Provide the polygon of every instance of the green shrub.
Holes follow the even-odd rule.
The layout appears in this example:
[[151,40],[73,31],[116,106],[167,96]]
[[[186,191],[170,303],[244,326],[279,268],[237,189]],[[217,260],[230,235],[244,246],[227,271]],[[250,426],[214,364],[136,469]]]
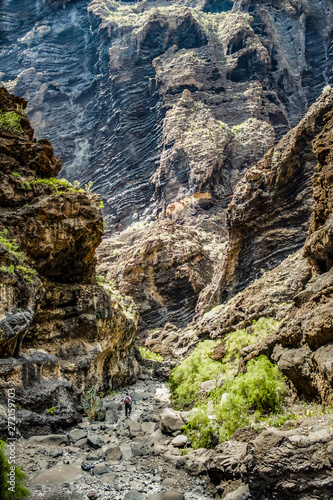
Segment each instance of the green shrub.
[[16,268],[23,276],[26,281],[31,285],[32,285],[34,281],[34,277],[36,273],[36,270],[32,268],[28,267],[25,267],[21,265],[18,265]]
[[[24,483],[26,476],[19,468],[14,465],[10,464],[5,453],[6,443],[0,440],[0,496],[1,500],[16,500],[27,497],[30,495],[29,491],[25,488]],[[11,477],[7,475],[14,471],[15,477],[15,486],[7,482],[9,477]]]
[[17,172],[12,172],[12,175],[17,178],[19,178],[21,175]]
[[10,274],[14,276],[15,272],[15,268],[14,265],[11,265],[7,266],[2,266],[0,267],[0,271],[3,272]]
[[189,417],[188,424],[182,427],[182,431],[188,436],[191,441],[192,448],[196,449],[204,447],[205,448],[212,448],[217,445],[219,440],[218,427],[216,422],[208,417],[207,413],[204,409],[200,409]]
[[84,404],[84,409],[88,417],[89,422],[90,421],[95,421],[97,418],[100,410],[103,404],[103,399],[104,395],[102,394],[97,394],[95,386],[93,386],[86,396],[86,401]]
[[153,352],[143,347],[139,347],[139,349],[141,356],[145,359],[151,359],[156,361],[161,362],[163,361],[163,357],[160,354],[156,353]]
[[24,131],[21,124],[21,117],[16,112],[12,111],[6,112],[2,112],[2,110],[0,110],[0,129],[3,130],[19,133],[23,133]]
[[276,327],[279,323],[271,318],[261,318],[257,321],[253,320],[251,328],[253,333],[248,333],[245,329],[232,332],[225,337],[226,341],[226,347],[227,353],[222,362],[239,361],[241,353],[241,351],[243,348],[256,343],[260,340],[268,336]]
[[223,422],[221,431],[221,435],[224,439],[228,438],[239,428],[250,424],[249,410],[256,410],[260,413],[270,413],[279,410],[283,401],[286,392],[284,380],[284,376],[279,371],[276,365],[272,364],[267,357],[262,355],[255,359],[249,361],[247,365],[247,372],[239,374],[232,380],[226,382],[224,389],[228,394],[227,400],[217,408],[216,412],[218,421]]
[[3,246],[7,248],[7,249],[12,255],[16,257],[17,260],[21,261],[25,259],[25,257],[24,253],[19,251],[19,247],[16,240],[15,239],[9,240],[7,237],[8,233],[8,229],[4,229],[4,230],[0,232],[0,242]]
[[200,388],[201,383],[208,380],[215,379],[222,370],[222,366],[220,362],[214,361],[209,357],[213,348],[216,344],[216,341],[207,340],[198,344],[193,352],[179,365],[172,370],[169,380],[170,388],[172,394],[174,405],[179,407],[183,407],[190,404],[195,398]]

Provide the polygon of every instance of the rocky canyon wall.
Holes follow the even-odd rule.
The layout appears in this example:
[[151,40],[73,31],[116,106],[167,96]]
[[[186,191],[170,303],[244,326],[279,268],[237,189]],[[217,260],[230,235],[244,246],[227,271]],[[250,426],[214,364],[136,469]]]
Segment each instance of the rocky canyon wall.
[[[15,387],[18,406],[18,428],[25,435],[37,426],[40,433],[53,431],[60,427],[69,426],[79,419],[77,405],[84,392],[92,387],[110,389],[134,380],[138,368],[132,349],[137,330],[138,316],[130,299],[119,296],[111,289],[96,282],[95,263],[95,250],[101,241],[103,230],[102,213],[99,196],[70,185],[67,181],[54,179],[61,167],[61,162],[54,155],[50,142],[44,139],[37,142],[33,137],[33,131],[25,114],[26,100],[15,97],[2,88],[0,94],[0,280],[0,391],[1,403],[6,402],[6,389]],[[0,404],[0,429],[3,434],[7,426],[4,409]]]
[[332,83],[332,3],[328,0],[302,1],[294,0],[253,2],[249,0],[178,2],[118,2],[110,0],[37,1],[31,5],[21,0],[7,0],[1,3],[1,78],[15,93],[29,99],[29,115],[38,137],[49,136],[64,166],[63,175],[71,180],[79,179],[83,184],[91,180],[105,202],[109,229],[121,229],[136,220],[174,211],[176,201],[178,210],[191,199],[194,210],[220,203],[225,209],[236,182],[248,167],[254,164],[277,140],[300,120],[326,84]]

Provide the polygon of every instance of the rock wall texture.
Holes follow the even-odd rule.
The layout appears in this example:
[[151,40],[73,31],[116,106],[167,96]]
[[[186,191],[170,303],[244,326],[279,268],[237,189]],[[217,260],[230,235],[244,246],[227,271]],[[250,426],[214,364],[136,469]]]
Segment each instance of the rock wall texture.
[[[312,142],[323,129],[328,112],[332,109],[333,95],[331,90],[327,90],[310,109],[299,125],[283,137],[275,148],[271,149],[258,164],[248,170],[237,186],[227,211],[227,224],[229,231],[228,247],[220,272],[212,283],[201,296],[198,306],[208,309],[244,288],[251,282],[262,275],[265,270],[273,268],[287,256],[303,246],[309,224],[313,196],[312,191],[312,177],[315,171],[317,159],[313,150]],[[312,225],[315,224],[314,215]]]
[[211,203],[220,202],[225,207],[237,181],[245,170],[256,162],[284,134],[300,120],[326,84],[332,83],[332,3],[328,0],[299,1],[199,0],[192,2],[117,2],[109,0],[73,0],[69,2],[46,2],[38,0],[32,4],[20,0],[1,2],[1,79],[17,94],[29,99],[29,115],[39,137],[47,135],[53,142],[56,153],[63,161],[65,177],[85,183],[91,180],[105,202],[108,223],[119,229],[140,218],[148,218],[175,209],[174,204],[202,194],[211,197]]
[[332,415],[326,415],[319,420],[315,418],[307,418],[293,428],[290,421],[281,429],[266,429],[258,435],[250,428],[239,429],[230,440],[217,446],[214,451],[201,449],[188,452],[186,456],[184,465],[192,476],[208,474],[211,480],[217,486],[217,493],[221,498],[259,500],[263,498],[282,500],[289,498],[300,500],[310,499],[327,500],[331,499],[331,489],[333,484],[332,465],[332,434],[330,430],[332,423]]
[[304,398],[329,404],[333,401],[332,382],[332,305],[332,168],[333,90],[328,88],[311,108],[298,126],[284,137],[274,149],[270,150],[258,164],[247,172],[236,188],[234,196],[227,210],[227,223],[229,231],[228,245],[220,266],[216,266],[213,281],[199,294],[196,317],[184,329],[170,322],[148,334],[145,343],[147,347],[170,358],[185,356],[200,339],[222,339],[228,332],[251,327],[252,321],[264,317],[272,317],[280,323],[272,334],[258,344],[253,345],[243,351],[243,358],[240,368],[244,370],[248,360],[261,354],[267,355],[292,382],[296,392]]
[[[137,367],[132,350],[132,345],[136,335],[138,319],[130,301],[97,284],[95,278],[95,250],[101,241],[103,230],[102,214],[98,196],[71,186],[67,181],[54,179],[62,164],[54,155],[49,140],[33,140],[33,131],[24,113],[26,101],[15,97],[2,88],[0,92],[0,207],[0,396],[3,403],[7,387],[15,387],[17,400],[20,408],[18,425],[22,432],[32,432],[35,423],[41,432],[51,431],[60,426],[70,425],[79,418],[75,405],[83,391],[94,385],[98,388],[111,388],[134,379]],[[54,415],[45,410],[55,407]]]

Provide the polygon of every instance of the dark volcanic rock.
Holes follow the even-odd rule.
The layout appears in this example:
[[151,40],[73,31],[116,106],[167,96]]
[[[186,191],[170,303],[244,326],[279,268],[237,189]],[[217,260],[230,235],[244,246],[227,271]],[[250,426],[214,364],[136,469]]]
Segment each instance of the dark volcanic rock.
[[[280,138],[291,126],[295,126],[326,84],[332,83],[332,6],[330,0],[314,0],[310,2],[281,1],[250,2],[246,1],[161,3],[156,7],[156,2],[122,2],[77,0],[68,2],[5,3],[2,10],[1,77],[11,89],[29,99],[29,115],[39,137],[48,135],[64,164],[64,174],[72,180],[93,181],[95,189],[103,195],[109,220],[126,226],[137,218],[153,216],[179,200],[187,200],[195,194],[211,195],[210,204],[222,199],[225,207],[240,173],[257,161],[274,137]],[[193,117],[177,126],[174,116],[181,113],[183,90],[191,93]],[[263,141],[263,129],[270,134]],[[55,119],[55,109],[60,120]]]
[[[60,167],[60,161],[54,157],[50,143],[45,140],[37,142],[27,119],[22,112],[26,102],[9,94],[5,89],[0,89],[1,120],[11,117],[11,123],[2,121],[0,128],[0,265],[0,356],[0,402],[5,403],[7,388],[15,388],[15,398],[23,412],[18,415],[18,429],[26,436],[38,426],[40,432],[49,432],[72,425],[80,419],[76,406],[79,396],[89,386],[112,387],[134,380],[137,366],[132,349],[136,334],[138,317],[128,298],[124,303],[120,297],[95,283],[95,250],[100,241],[103,230],[102,215],[97,196],[71,186],[67,181],[53,179]],[[6,424],[1,416],[0,427],[2,435]]]
[[227,252],[220,273],[203,293],[197,307],[199,311],[202,306],[206,310],[246,287],[250,282],[262,275],[264,271],[275,266],[290,254],[303,246],[308,228],[312,202],[312,178],[317,162],[311,142],[321,131],[325,123],[327,113],[331,110],[333,103],[333,93],[330,89],[314,104],[299,125],[285,136],[276,147],[270,150],[256,166],[248,170],[243,179],[238,185],[227,212],[227,223],[229,230],[229,239]]

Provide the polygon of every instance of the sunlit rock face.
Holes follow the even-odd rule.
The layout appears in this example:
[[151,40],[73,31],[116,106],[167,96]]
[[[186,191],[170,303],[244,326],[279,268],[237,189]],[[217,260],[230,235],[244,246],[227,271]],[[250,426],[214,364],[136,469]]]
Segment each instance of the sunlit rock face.
[[[18,429],[26,436],[31,435],[36,424],[40,433],[46,433],[71,425],[79,420],[80,416],[75,406],[84,391],[91,388],[112,388],[134,381],[139,367],[134,359],[133,346],[137,331],[138,315],[131,301],[96,283],[96,265],[95,250],[102,240],[103,228],[102,212],[98,195],[70,186],[67,182],[54,179],[61,167],[61,162],[53,153],[51,143],[45,139],[37,141],[33,137],[33,130],[25,114],[26,100],[19,98],[0,88],[0,332],[0,436],[5,437],[7,425],[2,405],[6,402],[8,388],[15,388],[17,401],[21,410],[17,419]],[[49,407],[56,408],[56,419],[46,412]]]
[[205,1],[173,3],[169,2],[133,2],[101,0],[30,2],[2,1],[1,78],[15,93],[29,99],[29,115],[38,137],[49,137],[64,165],[63,174],[71,180],[79,179],[82,184],[93,180],[95,190],[102,194],[106,207],[107,221],[119,229],[142,217],[154,217],[168,210],[168,206],[197,193],[210,193],[213,205],[218,200],[226,205],[236,183],[247,168],[254,164],[277,140],[300,120],[326,84],[332,83],[332,3],[328,0],[300,2],[295,0],[258,2],[241,0],[231,1]]

